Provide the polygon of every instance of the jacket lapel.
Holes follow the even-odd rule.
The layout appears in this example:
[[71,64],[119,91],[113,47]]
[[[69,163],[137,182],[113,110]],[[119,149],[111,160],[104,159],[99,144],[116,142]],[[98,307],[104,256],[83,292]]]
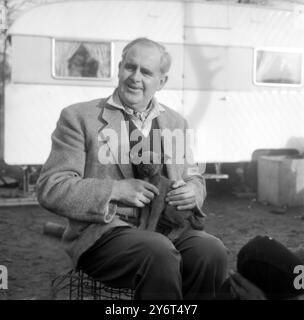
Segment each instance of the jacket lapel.
[[101,139],[105,140],[109,148],[116,163],[120,169],[122,174],[123,174],[124,178],[133,178],[133,173],[132,166],[129,160],[129,153],[130,149],[128,128],[127,127],[122,112],[118,109],[106,104],[102,111],[100,119],[105,124],[102,128],[100,132]]

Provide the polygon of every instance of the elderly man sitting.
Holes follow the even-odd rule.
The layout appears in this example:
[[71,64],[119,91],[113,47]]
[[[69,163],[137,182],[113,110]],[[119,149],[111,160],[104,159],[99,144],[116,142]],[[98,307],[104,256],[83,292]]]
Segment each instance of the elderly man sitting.
[[[176,207],[176,212],[193,209],[198,216],[203,216],[202,207],[206,195],[205,182],[197,167],[187,159],[188,145],[183,152],[184,143],[177,142],[177,150],[169,152],[156,132],[180,130],[184,135],[187,129],[186,121],[175,111],[157,102],[154,95],[165,86],[172,58],[163,46],[146,38],[140,38],[131,42],[123,50],[122,59],[119,64],[118,87],[110,97],[76,104],[68,107],[63,110],[52,137],[52,149],[50,155],[43,168],[38,183],[38,198],[42,206],[69,219],[69,225],[62,238],[75,265],[91,275],[110,285],[128,287],[135,290],[135,299],[212,299],[226,277],[227,259],[226,249],[220,240],[202,230],[189,230],[172,242],[164,234],[137,228],[140,209],[148,205],[160,191],[152,184],[137,177],[134,165],[129,160],[130,152],[138,147],[139,143],[148,148],[157,145],[162,155],[169,154],[172,160],[165,163],[162,174],[175,182],[165,197],[168,205]],[[175,156],[182,151],[183,162],[177,161]]]

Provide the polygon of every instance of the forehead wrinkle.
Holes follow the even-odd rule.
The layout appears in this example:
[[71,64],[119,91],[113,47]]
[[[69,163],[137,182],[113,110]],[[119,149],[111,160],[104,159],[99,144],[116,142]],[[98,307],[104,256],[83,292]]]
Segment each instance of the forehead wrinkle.
[[[148,59],[142,59],[142,55],[139,59],[138,56],[134,56],[134,51],[138,50],[141,46],[141,48],[151,49],[156,53],[158,54],[158,61],[157,65],[160,72],[161,70],[161,53],[157,47],[139,44],[137,44],[130,48],[130,49],[127,53],[123,62],[126,64],[140,65],[141,67],[145,68],[150,71],[152,71],[153,67],[149,62],[149,58],[151,57],[151,54],[146,54],[148,57]],[[140,64],[139,62],[138,60],[140,60]]]

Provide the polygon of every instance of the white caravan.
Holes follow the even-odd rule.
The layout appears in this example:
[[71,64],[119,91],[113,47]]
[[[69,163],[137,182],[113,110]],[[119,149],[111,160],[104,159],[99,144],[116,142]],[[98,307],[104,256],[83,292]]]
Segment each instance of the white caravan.
[[254,151],[261,149],[294,149],[304,152],[304,102],[303,69],[304,28],[303,13],[291,5],[291,10],[281,10],[254,5],[209,1],[83,1],[63,2],[39,6],[25,13],[10,27],[12,75],[11,81],[6,88],[5,115],[5,146],[4,155],[6,163],[14,165],[34,165],[44,163],[51,149],[51,135],[62,108],[76,102],[109,96],[117,84],[117,74],[122,48],[131,40],[138,37],[147,37],[165,44],[174,59],[167,85],[158,95],[159,100],[183,114],[196,131],[196,142],[195,155],[198,162],[217,163],[250,161]]

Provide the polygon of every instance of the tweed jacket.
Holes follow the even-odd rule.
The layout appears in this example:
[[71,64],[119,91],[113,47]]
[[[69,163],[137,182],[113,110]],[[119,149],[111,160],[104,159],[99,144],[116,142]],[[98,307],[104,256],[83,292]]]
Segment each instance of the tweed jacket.
[[[122,111],[108,104],[106,98],[72,105],[62,110],[55,130],[52,135],[52,146],[50,154],[42,169],[37,184],[38,200],[41,206],[57,214],[67,218],[67,225],[63,237],[64,246],[74,265],[76,266],[80,255],[91,246],[101,235],[115,227],[128,225],[128,223],[120,219],[117,213],[118,209],[132,210],[132,208],[121,208],[118,204],[111,201],[111,194],[114,180],[133,178],[132,164],[124,164],[119,161],[108,162],[101,158],[106,154],[117,160],[129,156],[129,138],[126,125]],[[189,165],[185,164],[166,164],[168,178],[176,180],[183,179],[194,183],[197,196],[197,213],[203,214],[201,209],[206,193],[205,182],[201,175],[194,170],[195,174],[189,175]],[[179,128],[183,130],[187,128],[186,121],[177,113],[164,105],[165,111],[160,114],[157,119],[160,129],[165,128],[172,130]],[[110,129],[114,130],[119,138],[118,142],[104,134]]]

